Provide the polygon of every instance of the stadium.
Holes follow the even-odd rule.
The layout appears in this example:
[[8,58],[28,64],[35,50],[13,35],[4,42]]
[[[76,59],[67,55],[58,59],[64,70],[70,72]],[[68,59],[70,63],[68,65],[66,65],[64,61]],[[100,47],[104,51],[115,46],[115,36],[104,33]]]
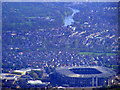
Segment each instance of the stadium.
[[99,66],[81,66],[77,67],[60,67],[56,68],[56,70],[50,75],[51,81],[52,84],[60,86],[73,87],[102,87],[103,85],[107,85],[109,84],[109,80],[108,79],[114,76],[116,73],[112,70],[108,68]]

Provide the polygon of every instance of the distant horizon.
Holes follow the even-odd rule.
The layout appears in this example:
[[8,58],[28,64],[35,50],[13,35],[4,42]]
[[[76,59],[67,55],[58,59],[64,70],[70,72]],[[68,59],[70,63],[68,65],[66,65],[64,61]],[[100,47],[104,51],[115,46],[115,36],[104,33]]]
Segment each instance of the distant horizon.
[[1,2],[119,2],[120,0],[25,0],[27,1],[21,0],[1,0]]

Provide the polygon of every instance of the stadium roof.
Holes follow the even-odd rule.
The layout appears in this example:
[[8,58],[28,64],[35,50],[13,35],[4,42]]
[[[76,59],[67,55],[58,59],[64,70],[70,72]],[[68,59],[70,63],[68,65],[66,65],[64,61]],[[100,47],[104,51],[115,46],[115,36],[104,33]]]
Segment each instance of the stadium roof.
[[[80,66],[78,67],[60,67],[56,68],[56,72],[57,72],[65,76],[70,77],[74,77],[79,78],[82,77],[80,78],[93,77],[108,77],[113,76],[117,73],[112,70],[112,69],[104,67],[98,66]],[[71,71],[77,68],[81,68],[86,70],[86,72],[90,70],[87,70],[87,68],[90,69],[90,68],[100,72],[101,73],[91,73],[93,72],[89,73],[76,73],[73,71]]]

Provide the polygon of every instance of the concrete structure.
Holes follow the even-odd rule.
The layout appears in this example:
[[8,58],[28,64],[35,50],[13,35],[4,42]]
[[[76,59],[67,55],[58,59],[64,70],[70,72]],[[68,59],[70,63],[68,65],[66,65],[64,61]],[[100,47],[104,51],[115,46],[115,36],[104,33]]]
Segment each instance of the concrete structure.
[[109,83],[108,79],[115,75],[116,73],[112,70],[108,68],[104,67],[96,66],[82,66],[78,67],[62,67],[56,68],[56,69],[53,74],[50,75],[51,81],[51,83],[56,84],[59,86],[75,87],[100,87],[104,85],[108,85]]
[[42,85],[46,85],[46,83],[44,83],[40,80],[29,80],[28,83],[29,84],[35,85],[38,84]]

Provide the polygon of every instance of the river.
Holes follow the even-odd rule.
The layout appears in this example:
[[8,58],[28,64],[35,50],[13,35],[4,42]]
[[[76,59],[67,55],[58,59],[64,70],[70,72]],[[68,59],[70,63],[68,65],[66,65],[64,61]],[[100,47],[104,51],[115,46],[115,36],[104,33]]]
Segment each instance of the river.
[[73,23],[74,23],[73,17],[74,15],[75,14],[79,12],[79,10],[71,8],[69,9],[72,9],[73,12],[72,15],[65,17],[64,22],[64,26],[67,26],[72,24]]

